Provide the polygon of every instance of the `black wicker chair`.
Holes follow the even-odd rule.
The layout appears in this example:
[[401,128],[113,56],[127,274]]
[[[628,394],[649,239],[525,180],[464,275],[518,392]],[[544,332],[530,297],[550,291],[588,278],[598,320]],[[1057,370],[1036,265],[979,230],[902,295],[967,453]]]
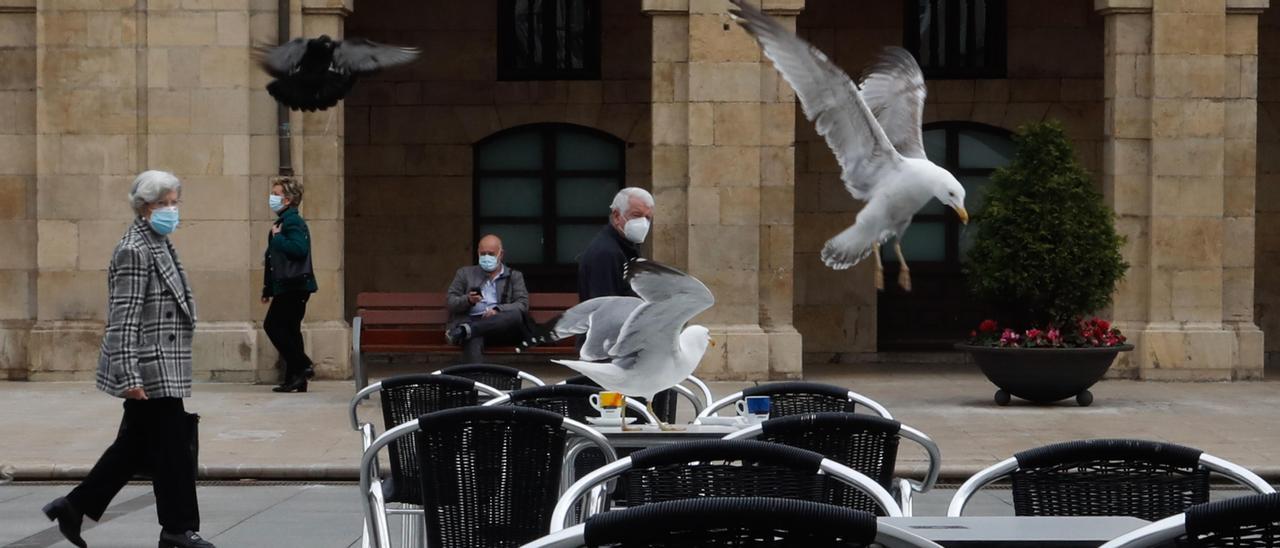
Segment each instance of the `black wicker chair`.
[[[452,408],[477,405],[480,392],[490,396],[503,395],[499,390],[470,379],[441,374],[414,374],[391,377],[365,387],[352,398],[349,409],[352,428],[362,433],[362,451],[367,451],[374,441],[375,435],[373,424],[360,422],[358,415],[359,404],[372,394],[378,392],[380,396],[384,432],[431,412]],[[421,515],[421,510],[414,508],[421,505],[420,483],[417,474],[417,447],[413,438],[407,438],[389,446],[390,477],[381,483],[383,503],[398,503],[404,507],[390,509],[391,513],[405,515],[404,542],[412,542],[418,522],[411,517]],[[377,475],[379,471],[375,460],[372,473]]]
[[902,516],[899,507],[884,487],[862,474],[812,451],[765,442],[742,440],[711,440],[682,443],[643,449],[591,473],[571,485],[556,505],[553,527],[562,528],[579,498],[599,485],[616,478],[626,487],[625,506],[630,507],[686,498],[727,496],[734,497],[767,496],[825,502],[834,481],[868,493],[889,516]]
[[[941,458],[939,448],[928,436],[917,430],[893,420],[865,414],[826,412],[793,415],[772,419],[728,435],[723,439],[751,439],[787,445],[813,451],[866,475],[896,495],[904,515],[912,516],[911,503],[913,492],[927,492],[935,484],[940,470]],[[923,447],[929,457],[929,467],[923,482],[915,482],[900,478],[895,481],[894,475],[900,438],[907,438]],[[870,512],[879,511],[875,501],[858,490],[835,484],[824,500],[833,504]]]
[[526,381],[533,386],[541,386],[546,385],[541,379],[531,374],[512,367],[494,364],[474,363],[468,364],[453,365],[433,372],[433,374],[446,374],[471,379],[506,392],[523,388]]
[[1193,505],[1209,501],[1209,472],[1217,472],[1260,493],[1275,492],[1269,485],[1255,474],[1239,466],[1196,449],[1169,443],[1140,440],[1114,439],[1099,439],[1065,442],[1024,451],[974,475],[960,487],[950,504],[948,516],[960,516],[968,500],[980,487],[1005,477],[1011,478],[1015,514],[1019,516],[1129,516],[1152,521],[1181,513]]
[[796,381],[769,383],[747,388],[709,404],[699,415],[699,419],[714,416],[719,410],[732,405],[738,401],[750,396],[769,396],[771,401],[770,418],[775,418],[804,413],[827,412],[854,412],[857,405],[865,406],[883,418],[892,419],[890,412],[882,405],[867,397],[839,386],[821,383]]
[[1181,548],[1280,548],[1280,494],[1274,493],[1239,497],[1193,506],[1184,513],[1167,518],[1117,538],[1106,544],[1102,548],[1149,548],[1172,545]]
[[857,548],[871,546],[874,541],[891,546],[937,548],[937,544],[899,529],[877,524],[874,514],[811,501],[760,497],[705,497],[657,503],[635,508],[613,511],[594,516],[581,525],[555,533],[529,544],[525,548],[631,547],[816,547]]
[[559,492],[564,452],[569,432],[592,441],[613,461],[614,453],[604,437],[586,425],[545,410],[505,406],[475,406],[434,412],[399,426],[379,436],[361,458],[361,483],[366,517],[374,526],[376,545],[382,548],[389,546],[381,489],[370,468],[379,450],[412,439],[417,450],[415,463],[426,524],[426,545],[435,548],[468,548],[517,547],[540,537],[549,528],[551,513]]

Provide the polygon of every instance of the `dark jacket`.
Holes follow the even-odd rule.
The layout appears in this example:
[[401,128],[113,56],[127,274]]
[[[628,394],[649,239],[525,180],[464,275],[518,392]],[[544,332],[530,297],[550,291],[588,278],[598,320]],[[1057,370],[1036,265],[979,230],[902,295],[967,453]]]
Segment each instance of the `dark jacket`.
[[185,271],[170,240],[154,232],[143,219],[136,219],[114,250],[108,272],[108,311],[96,376],[96,388],[119,398],[127,388],[142,386],[149,398],[183,398],[191,396],[192,348],[196,317],[195,304]]
[[630,287],[623,278],[623,268],[628,261],[639,256],[639,246],[625,239],[612,225],[607,224],[594,238],[579,258],[578,279],[579,297],[581,301],[603,296],[635,296]]
[[[446,329],[451,329],[458,324],[470,319],[469,312],[473,306],[468,300],[469,290],[481,287],[490,274],[477,265],[470,265],[458,269],[447,293],[447,305],[450,315]],[[526,314],[528,310],[528,293],[522,273],[504,264],[500,267],[506,269],[507,275],[501,277],[495,282],[499,303],[496,307],[501,311],[516,310]]]
[[[310,263],[311,246],[307,224],[294,207],[288,207],[280,212],[274,225],[281,227],[280,234],[268,234],[268,244],[264,258],[264,272],[262,297],[271,297],[288,292],[297,291],[316,292],[318,288]],[[285,279],[276,276],[275,269],[287,262],[304,263],[306,273],[301,276]]]

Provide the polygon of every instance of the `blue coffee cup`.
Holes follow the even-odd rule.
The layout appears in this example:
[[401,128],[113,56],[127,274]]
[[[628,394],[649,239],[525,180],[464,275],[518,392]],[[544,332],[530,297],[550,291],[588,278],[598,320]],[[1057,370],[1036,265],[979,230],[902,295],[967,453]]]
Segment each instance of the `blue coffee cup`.
[[749,396],[744,399],[737,402],[737,409],[740,416],[750,416],[757,419],[763,420],[769,418],[771,407],[771,399],[767,396]]

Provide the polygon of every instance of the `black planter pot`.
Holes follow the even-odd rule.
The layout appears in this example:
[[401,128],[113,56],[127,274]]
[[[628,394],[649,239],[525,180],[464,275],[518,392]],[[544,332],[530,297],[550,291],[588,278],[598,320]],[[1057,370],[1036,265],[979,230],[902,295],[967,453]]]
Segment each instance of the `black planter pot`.
[[997,405],[1007,405],[1013,396],[1038,403],[1051,403],[1074,396],[1080,406],[1087,406],[1093,402],[1093,395],[1087,390],[1100,379],[1110,367],[1119,352],[1132,350],[1133,346],[1129,344],[1111,347],[1085,348],[1005,348],[956,344],[956,349],[968,352],[988,379],[1000,389],[994,394]]

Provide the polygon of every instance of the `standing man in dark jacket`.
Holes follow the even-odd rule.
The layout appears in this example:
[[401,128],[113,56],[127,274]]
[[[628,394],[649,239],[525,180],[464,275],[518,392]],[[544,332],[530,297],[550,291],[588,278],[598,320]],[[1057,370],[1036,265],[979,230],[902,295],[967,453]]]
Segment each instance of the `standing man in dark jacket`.
[[264,278],[261,301],[271,305],[264,321],[264,329],[286,365],[283,383],[272,390],[276,392],[306,392],[308,380],[314,375],[311,359],[305,354],[301,327],[310,295],[317,291],[311,258],[311,250],[308,227],[297,209],[303,198],[302,183],[291,177],[274,177],[272,183],[269,206],[278,217],[272,227],[264,260]]
[[459,268],[448,290],[447,305],[450,316],[445,332],[450,344],[463,346],[463,363],[482,363],[482,351],[486,344],[515,344],[527,338],[526,319],[528,308],[528,294],[522,273],[503,264],[504,253],[499,236],[490,234],[482,237],[477,246],[478,264]]
[[623,277],[623,268],[628,261],[639,256],[639,246],[646,238],[653,220],[654,199],[648,191],[635,187],[627,187],[618,192],[612,202],[609,223],[595,236],[579,259],[578,279],[579,297],[581,301],[603,296],[625,296],[634,294]]

